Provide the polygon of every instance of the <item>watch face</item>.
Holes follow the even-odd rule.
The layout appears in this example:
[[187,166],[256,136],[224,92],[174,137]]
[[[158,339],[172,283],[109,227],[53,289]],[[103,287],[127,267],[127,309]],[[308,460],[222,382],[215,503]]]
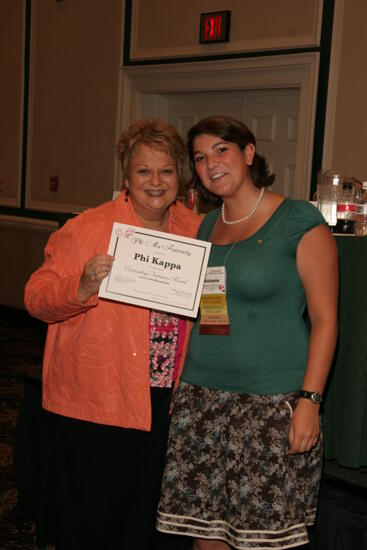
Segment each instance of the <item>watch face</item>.
[[311,397],[312,402],[314,402],[316,404],[320,404],[322,400],[320,393],[316,392],[314,392]]
[[312,392],[305,390],[301,390],[300,393],[300,397],[302,397],[310,400],[315,404],[321,404],[322,402],[322,397],[320,393],[318,392]]

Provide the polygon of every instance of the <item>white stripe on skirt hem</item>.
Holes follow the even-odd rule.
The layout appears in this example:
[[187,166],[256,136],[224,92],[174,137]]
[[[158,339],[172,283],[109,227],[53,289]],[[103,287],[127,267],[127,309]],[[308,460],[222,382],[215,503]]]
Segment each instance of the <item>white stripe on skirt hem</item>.
[[232,545],[235,549],[242,550],[284,550],[306,544],[309,542],[306,526],[303,524],[294,525],[286,529],[281,529],[277,531],[257,530],[242,530],[236,529],[229,524],[221,520],[215,521],[207,521],[190,517],[180,516],[158,512],[157,530],[165,533],[188,536],[196,538],[223,540]]

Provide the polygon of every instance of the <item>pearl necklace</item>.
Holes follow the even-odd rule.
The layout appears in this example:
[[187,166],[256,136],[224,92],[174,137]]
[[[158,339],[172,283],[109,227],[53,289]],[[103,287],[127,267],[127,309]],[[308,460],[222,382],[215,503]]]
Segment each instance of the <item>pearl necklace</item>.
[[249,214],[239,219],[231,221],[226,220],[225,218],[224,207],[224,203],[222,204],[221,211],[221,215],[223,223],[227,225],[231,225],[235,224],[251,219],[254,215],[262,199],[264,192],[264,187],[262,187],[255,205],[254,207]]

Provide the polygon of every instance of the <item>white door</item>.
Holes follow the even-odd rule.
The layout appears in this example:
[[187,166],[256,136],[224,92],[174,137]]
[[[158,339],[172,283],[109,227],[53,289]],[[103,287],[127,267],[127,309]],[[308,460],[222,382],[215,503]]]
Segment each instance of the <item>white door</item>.
[[[294,196],[294,176],[296,157],[297,127],[299,100],[299,89],[295,88],[285,89],[254,90],[230,92],[212,92],[160,95],[160,114],[175,126],[185,142],[188,129],[201,119],[207,116],[216,114],[227,115],[241,120],[254,132],[257,142],[257,151],[266,157],[271,171],[275,173],[276,177],[273,189],[287,196]],[[157,115],[157,111],[151,113],[151,103],[146,96],[143,111],[143,116]],[[186,178],[190,177],[186,171]]]
[[299,100],[299,89],[281,89],[279,90],[270,90],[246,92],[243,101],[243,110],[242,119],[254,133],[257,143],[257,151],[267,159],[271,172],[275,173],[276,177],[272,189],[284,195],[294,197],[294,181],[296,157],[297,131]]

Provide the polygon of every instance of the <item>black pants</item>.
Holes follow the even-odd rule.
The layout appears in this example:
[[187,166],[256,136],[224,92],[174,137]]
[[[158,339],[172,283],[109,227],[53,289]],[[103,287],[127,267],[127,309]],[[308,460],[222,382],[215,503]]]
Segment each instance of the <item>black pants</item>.
[[[55,469],[49,466],[49,485],[43,488],[49,502],[42,506],[43,513],[54,532],[53,540],[58,550],[184,550],[190,543],[188,539],[158,533],[155,528],[155,520],[165,456],[169,424],[168,412],[171,395],[171,390],[153,388],[151,392],[152,404],[152,428],[150,432],[106,426],[50,414],[51,445],[55,445],[53,455],[55,459]],[[42,532],[42,516],[38,532]]]

